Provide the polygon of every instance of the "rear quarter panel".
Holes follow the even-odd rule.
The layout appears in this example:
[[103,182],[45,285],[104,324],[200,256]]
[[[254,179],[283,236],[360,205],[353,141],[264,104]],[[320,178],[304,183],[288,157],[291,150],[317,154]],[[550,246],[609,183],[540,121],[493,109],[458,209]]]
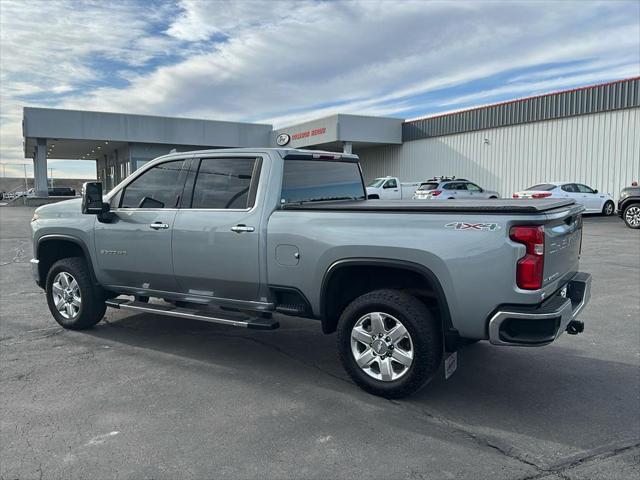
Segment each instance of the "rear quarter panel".
[[[446,296],[453,324],[463,336],[471,338],[486,338],[486,318],[498,305],[506,303],[536,304],[540,302],[547,291],[555,287],[547,286],[544,290],[533,292],[519,290],[515,284],[515,267],[517,259],[524,255],[524,246],[511,242],[508,237],[509,227],[515,223],[536,224],[544,223],[546,216],[542,214],[516,216],[489,214],[440,214],[298,211],[278,210],[271,215],[268,226],[267,253],[268,284],[296,287],[308,298],[316,316],[320,316],[320,297],[324,275],[332,264],[340,260],[356,258],[394,259],[425,266],[437,277]],[[299,264],[291,266],[280,265],[276,260],[274,251],[278,245],[295,245],[300,253]],[[454,228],[457,222],[495,224],[494,229]]]

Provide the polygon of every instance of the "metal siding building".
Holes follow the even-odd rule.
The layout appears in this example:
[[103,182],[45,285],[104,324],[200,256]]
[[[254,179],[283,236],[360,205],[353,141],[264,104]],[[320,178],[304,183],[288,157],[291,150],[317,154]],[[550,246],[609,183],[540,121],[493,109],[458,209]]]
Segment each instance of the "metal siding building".
[[640,79],[635,78],[614,83],[508,102],[445,115],[405,122],[403,126],[403,144],[358,150],[367,182],[379,176],[397,176],[403,181],[418,181],[439,175],[454,175],[475,181],[485,188],[499,191],[504,196],[510,196],[513,192],[544,181],[577,181],[617,196],[618,191],[640,177]]
[[[621,188],[640,178],[640,77],[605,84],[558,92],[409,121],[403,119],[337,114],[273,130],[272,125],[220,121],[36,108],[25,107],[23,121],[25,158],[33,158],[37,193],[47,196],[47,162],[48,158],[88,160],[96,162],[98,176],[108,190],[147,160],[174,150],[182,151],[206,148],[283,146],[359,153],[367,182],[378,176],[397,176],[403,181],[421,181],[433,176],[446,175],[469,178],[485,188],[498,191],[508,198],[513,192],[543,181],[570,181],[582,183],[617,196]],[[278,143],[277,138],[285,138],[285,143]]]

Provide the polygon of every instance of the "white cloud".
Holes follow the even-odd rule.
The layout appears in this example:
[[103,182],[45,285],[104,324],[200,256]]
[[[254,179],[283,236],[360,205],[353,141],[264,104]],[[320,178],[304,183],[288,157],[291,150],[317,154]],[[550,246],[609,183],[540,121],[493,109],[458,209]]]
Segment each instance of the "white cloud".
[[[337,112],[401,116],[419,107],[429,112],[434,108],[488,100],[501,95],[522,96],[541,88],[555,89],[636,74],[640,60],[640,4],[636,2],[378,2],[372,1],[350,2],[213,2],[183,0],[176,16],[172,4],[152,9],[134,3],[72,3],[2,4],[2,76],[10,79],[2,90],[2,158],[15,158],[20,142],[20,97],[36,92],[52,106],[232,120],[271,121],[279,125]],[[173,59],[149,70],[139,67],[169,56]],[[95,59],[115,62],[119,67],[103,67]],[[54,20],[40,24],[32,19],[45,17]],[[113,85],[108,77],[122,80]]]

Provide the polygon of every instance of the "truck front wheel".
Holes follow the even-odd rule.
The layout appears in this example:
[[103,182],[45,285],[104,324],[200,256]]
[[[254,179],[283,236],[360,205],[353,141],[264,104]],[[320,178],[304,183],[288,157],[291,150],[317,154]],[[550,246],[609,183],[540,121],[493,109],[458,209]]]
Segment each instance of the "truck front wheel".
[[62,259],[54,263],[48,272],[46,284],[46,296],[49,308],[56,321],[63,327],[67,329],[80,330],[90,328],[99,322],[103,317],[106,309],[104,292],[92,282],[89,270],[84,259],[76,257]]
[[343,366],[354,382],[369,393],[387,398],[400,398],[413,393],[430,381],[438,370],[443,354],[442,334],[439,324],[423,303],[413,296],[398,290],[376,290],[363,295],[352,301],[342,313],[338,326],[338,349]]

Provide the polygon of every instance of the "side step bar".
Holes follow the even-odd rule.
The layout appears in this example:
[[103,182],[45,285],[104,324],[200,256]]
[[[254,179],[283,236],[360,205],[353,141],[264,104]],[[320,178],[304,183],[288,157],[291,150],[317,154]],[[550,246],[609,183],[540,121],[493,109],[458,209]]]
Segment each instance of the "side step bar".
[[185,318],[238,327],[242,327],[251,329],[270,330],[279,328],[279,322],[271,318],[250,317],[241,313],[231,312],[226,312],[222,313],[176,306],[169,304],[166,305],[142,302],[126,299],[116,299],[106,300],[106,305],[113,308],[153,314]]

